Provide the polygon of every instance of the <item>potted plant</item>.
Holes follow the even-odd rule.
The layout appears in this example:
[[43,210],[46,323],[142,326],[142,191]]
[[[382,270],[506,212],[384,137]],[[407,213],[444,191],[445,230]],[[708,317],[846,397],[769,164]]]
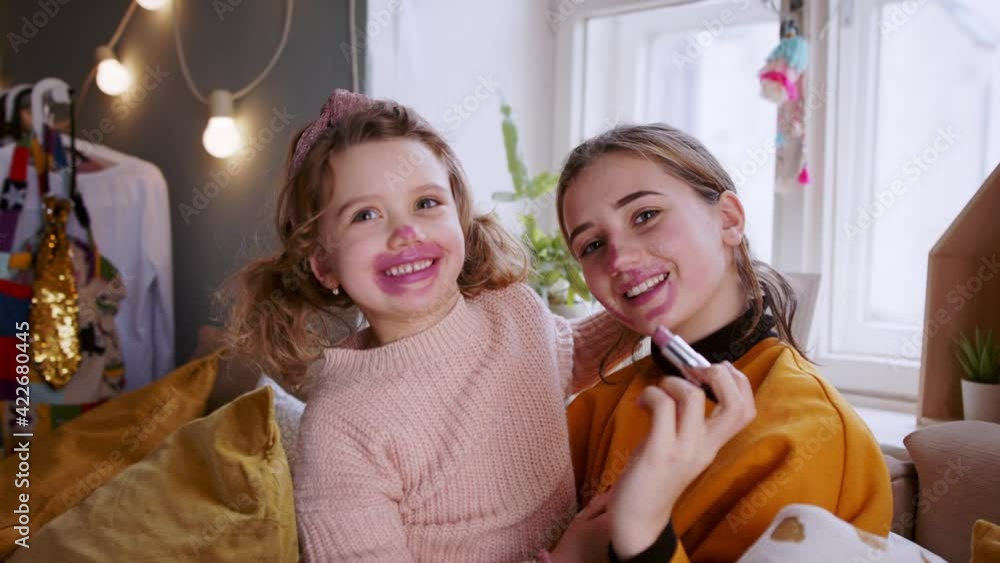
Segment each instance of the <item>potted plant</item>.
[[983,420],[1000,423],[1000,346],[993,340],[992,329],[983,335],[977,327],[972,341],[963,333],[957,341],[956,357],[965,373],[961,383],[964,414],[965,420]]
[[522,237],[532,254],[533,266],[529,283],[537,293],[545,299],[554,312],[566,317],[584,316],[591,311],[592,297],[585,283],[580,266],[566,246],[560,233],[550,234],[539,227],[535,212],[544,209],[554,201],[554,192],[558,179],[554,174],[544,171],[530,178],[518,147],[518,132],[513,120],[511,107],[505,101],[501,105],[503,136],[508,167],[512,180],[514,191],[502,191],[491,194],[494,200],[505,203],[519,202],[525,211],[517,215],[524,229]]

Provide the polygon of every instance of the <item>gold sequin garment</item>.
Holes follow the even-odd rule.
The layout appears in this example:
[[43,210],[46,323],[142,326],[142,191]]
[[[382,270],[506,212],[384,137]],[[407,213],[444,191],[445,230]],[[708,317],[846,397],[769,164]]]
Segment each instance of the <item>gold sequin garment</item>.
[[67,236],[66,227],[72,203],[68,200],[46,195],[44,201],[44,231],[36,259],[32,303],[29,317],[32,342],[31,349],[35,366],[46,382],[55,388],[59,388],[67,384],[78,369],[81,359],[78,332],[79,303],[71,255],[72,245]]

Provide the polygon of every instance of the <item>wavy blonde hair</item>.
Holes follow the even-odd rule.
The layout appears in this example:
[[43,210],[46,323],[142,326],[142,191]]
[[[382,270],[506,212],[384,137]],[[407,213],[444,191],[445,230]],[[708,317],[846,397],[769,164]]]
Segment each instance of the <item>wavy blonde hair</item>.
[[[280,252],[253,262],[234,275],[227,284],[231,308],[227,325],[227,344],[232,352],[257,362],[267,374],[280,376],[292,386],[302,384],[308,365],[318,359],[324,348],[334,345],[335,324],[346,325],[342,312],[353,307],[352,298],[342,291],[336,296],[314,277],[308,262],[310,256],[321,251],[319,235],[320,219],[331,195],[327,186],[332,184],[331,156],[350,147],[370,142],[394,139],[413,139],[426,145],[446,168],[465,241],[465,259],[457,282],[463,296],[470,299],[485,290],[500,289],[525,280],[530,268],[529,255],[521,242],[509,234],[491,214],[475,215],[468,180],[455,154],[445,141],[430,125],[411,109],[391,101],[377,100],[369,107],[353,114],[326,130],[310,150],[303,163],[283,184],[277,202],[276,225],[282,248]],[[292,139],[289,153],[291,159],[301,132]]]

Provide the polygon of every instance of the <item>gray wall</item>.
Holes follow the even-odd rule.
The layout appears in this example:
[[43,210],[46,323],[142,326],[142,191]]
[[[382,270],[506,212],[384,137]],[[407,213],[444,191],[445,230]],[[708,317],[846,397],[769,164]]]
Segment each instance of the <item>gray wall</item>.
[[[236,175],[227,173],[226,162],[212,158],[202,147],[201,140],[209,109],[197,101],[184,84],[174,46],[170,8],[155,13],[138,8],[115,52],[133,72],[134,91],[112,99],[93,86],[80,107],[79,136],[155,163],[162,170],[169,187],[175,289],[176,355],[179,364],[193,352],[198,326],[219,317],[211,298],[225,277],[273,244],[272,209],[290,136],[316,114],[332,88],[351,88],[350,67],[342,49],[349,36],[347,0],[297,0],[287,47],[269,77],[235,106],[246,136],[255,136],[261,149],[253,159],[245,159]],[[94,47],[108,40],[128,4],[128,0],[1,0],[0,27],[4,36],[0,77],[6,86],[54,75],[79,89],[93,63]],[[214,88],[240,89],[263,69],[280,39],[285,2],[276,0],[181,0],[182,37],[195,84],[205,93]],[[196,192],[214,180],[228,178],[228,183],[195,215],[182,212],[182,204],[195,209]],[[25,18],[47,21],[27,43],[12,46],[10,31],[22,36]],[[271,136],[267,131],[273,110],[295,115],[288,126]],[[53,17],[37,16],[44,3],[59,7]],[[142,85],[146,67],[163,76]],[[366,2],[358,0],[358,20],[363,30]],[[234,7],[220,15],[216,10],[220,4]]]

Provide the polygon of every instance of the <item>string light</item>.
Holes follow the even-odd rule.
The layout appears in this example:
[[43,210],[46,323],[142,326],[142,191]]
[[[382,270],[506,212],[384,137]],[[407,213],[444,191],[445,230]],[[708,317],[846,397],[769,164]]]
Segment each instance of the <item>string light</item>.
[[234,92],[226,90],[214,90],[207,99],[194,82],[188,66],[180,31],[179,3],[174,6],[174,38],[182,77],[196,99],[209,105],[211,109],[211,116],[203,134],[203,145],[208,152],[218,158],[225,158],[236,153],[241,148],[241,136],[232,116],[234,102],[247,94],[261,83],[274,67],[286,45],[292,21],[294,0],[286,0],[285,18],[281,38],[276,50],[268,63],[258,76],[245,86]]
[[[175,3],[172,8],[174,41],[180,63],[182,77],[196,99],[210,106],[211,114],[202,136],[203,147],[216,158],[226,158],[235,154],[242,148],[242,138],[233,116],[234,102],[247,94],[261,83],[274,67],[286,45],[292,21],[294,0],[285,0],[287,4],[281,38],[272,57],[260,74],[244,87],[236,91],[216,90],[207,97],[197,88],[189,70],[180,35],[180,3]],[[117,96],[127,92],[133,82],[128,70],[114,55],[113,48],[122,36],[127,25],[138,7],[153,11],[165,8],[171,0],[135,0],[130,3],[109,42],[97,49],[97,67],[91,71],[81,90],[80,101],[84,98],[91,84],[96,81],[98,88],[107,95]],[[354,29],[355,0],[349,0],[352,36],[352,74],[355,90],[358,90],[357,53]]]
[[96,58],[98,62],[96,81],[100,90],[106,94],[112,96],[117,96],[127,91],[131,84],[131,76],[129,72],[117,59],[109,46],[105,45],[97,48],[96,53]]
[[233,118],[233,96],[231,92],[224,90],[214,90],[210,95],[211,115],[202,137],[203,145],[209,154],[217,158],[226,158],[236,153],[242,146],[241,136]]
[[139,5],[144,8],[151,11],[156,11],[161,9],[167,4],[169,0],[135,0]]

